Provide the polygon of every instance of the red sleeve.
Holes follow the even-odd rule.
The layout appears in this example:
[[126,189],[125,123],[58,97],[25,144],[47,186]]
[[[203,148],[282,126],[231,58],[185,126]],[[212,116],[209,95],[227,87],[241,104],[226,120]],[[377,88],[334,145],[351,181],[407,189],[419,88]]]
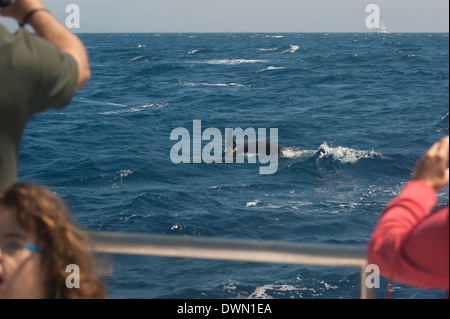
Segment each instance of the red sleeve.
[[425,183],[418,181],[413,181],[406,185],[401,194],[387,206],[375,229],[369,242],[367,255],[368,263],[377,265],[380,269],[381,274],[389,278],[408,285],[424,288],[449,289],[449,211],[447,207],[431,215],[436,203],[436,197],[434,189]]

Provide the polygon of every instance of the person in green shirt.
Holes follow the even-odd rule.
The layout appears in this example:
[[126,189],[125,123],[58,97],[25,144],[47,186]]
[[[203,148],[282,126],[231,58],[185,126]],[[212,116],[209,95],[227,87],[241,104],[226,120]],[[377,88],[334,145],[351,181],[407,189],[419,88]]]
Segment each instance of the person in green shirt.
[[[90,78],[89,60],[85,47],[78,37],[65,28],[62,24],[47,11],[41,0],[17,0],[11,5],[0,9],[0,16],[11,17],[18,21],[21,27],[15,34],[11,34],[5,27],[0,24],[0,192],[4,191],[16,182],[17,176],[19,152],[22,136],[27,123],[34,114],[50,109],[60,109],[68,105],[77,91],[84,87]],[[23,26],[27,24],[34,28],[35,34],[31,34]]]

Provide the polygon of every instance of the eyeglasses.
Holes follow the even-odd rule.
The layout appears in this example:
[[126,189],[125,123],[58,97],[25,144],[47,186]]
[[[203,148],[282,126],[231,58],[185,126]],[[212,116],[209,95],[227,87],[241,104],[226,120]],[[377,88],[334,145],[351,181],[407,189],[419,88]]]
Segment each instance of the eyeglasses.
[[32,252],[40,252],[41,250],[40,248],[34,245],[30,245],[25,243],[24,241],[15,239],[9,239],[11,240],[7,240],[2,243],[0,243],[0,251],[5,255],[12,257],[17,255],[21,252],[25,250],[28,250]]

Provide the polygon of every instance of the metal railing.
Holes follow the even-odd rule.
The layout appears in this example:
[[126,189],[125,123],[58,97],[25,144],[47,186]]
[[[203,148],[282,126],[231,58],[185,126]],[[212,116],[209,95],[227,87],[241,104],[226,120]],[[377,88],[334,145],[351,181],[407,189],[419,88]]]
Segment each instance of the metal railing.
[[366,271],[366,248],[358,246],[308,244],[271,241],[221,239],[198,237],[162,236],[130,234],[90,232],[89,236],[94,243],[94,250],[99,253],[140,255],[168,257],[238,261],[287,264],[345,267],[360,268],[360,299],[374,299],[374,290],[366,287],[366,279],[368,275]]

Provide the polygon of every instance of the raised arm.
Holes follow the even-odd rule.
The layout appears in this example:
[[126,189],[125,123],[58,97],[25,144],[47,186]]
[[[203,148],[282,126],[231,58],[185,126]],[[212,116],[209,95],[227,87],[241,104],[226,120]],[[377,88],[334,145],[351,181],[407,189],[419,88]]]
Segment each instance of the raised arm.
[[416,166],[413,176],[413,180],[405,186],[401,194],[387,206],[376,227],[369,242],[367,255],[369,263],[378,265],[382,274],[389,278],[406,284],[424,288],[431,288],[448,289],[449,281],[449,218],[448,207],[432,214],[436,204],[436,193],[440,191],[448,184],[449,178],[448,162],[449,158],[449,138],[447,137],[433,145],[429,151],[420,159]]
[[[78,75],[77,90],[80,90],[90,79],[90,72],[88,55],[84,46],[80,39],[75,35],[64,27],[60,22],[47,11],[39,10],[34,13],[27,22],[35,30],[36,34],[57,46],[63,52],[67,52],[74,58],[78,66]],[[23,22],[26,16],[35,9],[45,8],[41,0],[16,0],[14,4],[9,7],[5,7],[0,13],[1,16],[10,17],[14,18],[19,22]]]

